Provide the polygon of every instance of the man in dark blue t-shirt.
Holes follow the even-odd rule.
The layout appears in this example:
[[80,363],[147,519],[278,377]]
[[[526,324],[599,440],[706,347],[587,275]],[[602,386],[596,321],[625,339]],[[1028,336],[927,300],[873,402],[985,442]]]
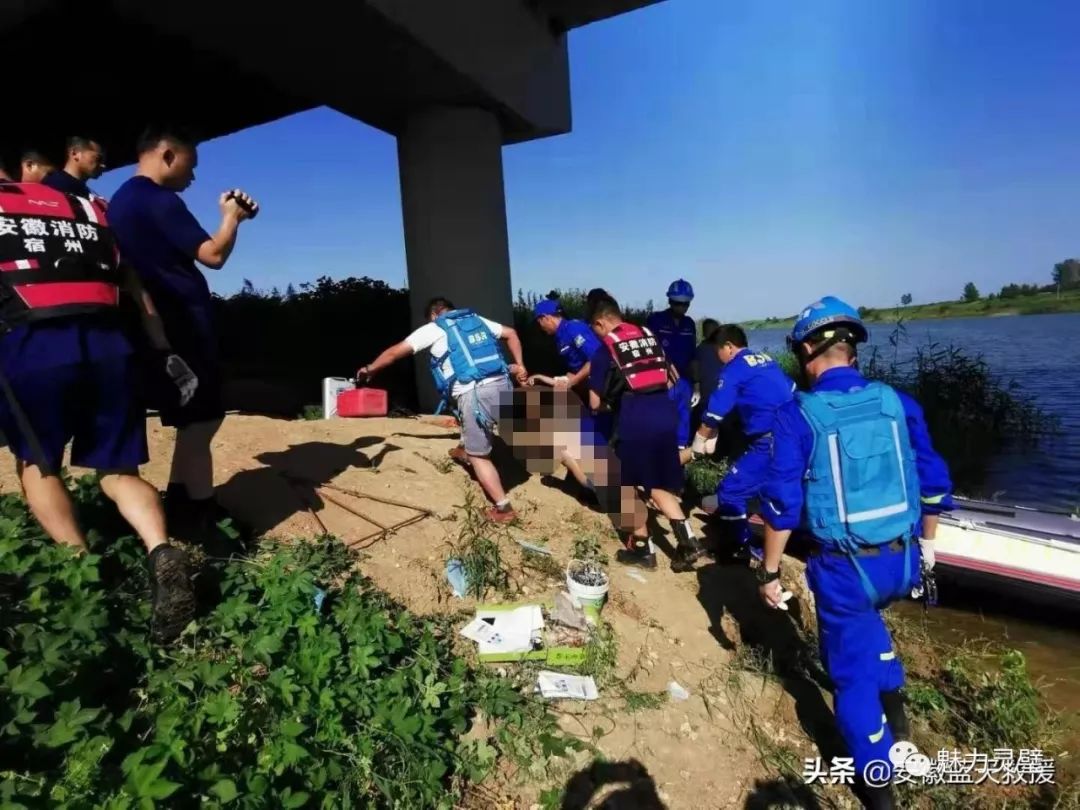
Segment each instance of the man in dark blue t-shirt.
[[40,182],[60,192],[72,194],[87,199],[96,197],[87,185],[88,181],[99,178],[106,168],[104,150],[95,140],[81,136],[72,136],[67,139],[66,148],[66,160],[63,169],[53,169],[44,175]]
[[178,195],[192,183],[198,156],[193,138],[172,130],[154,130],[144,133],[137,144],[138,160],[137,173],[117,190],[109,203],[109,216],[125,260],[133,266],[156,304],[172,347],[189,362],[200,383],[194,397],[185,405],[179,404],[173,388],[151,384],[151,404],[160,411],[162,424],[178,428],[166,501],[171,513],[194,517],[199,529],[208,531],[225,515],[214,499],[211,441],[224,417],[218,349],[209,285],[195,261],[212,269],[221,269],[235,246],[239,224],[257,213],[257,203],[237,190],[222,194],[219,202],[222,218],[217,231],[211,236],[200,225]]

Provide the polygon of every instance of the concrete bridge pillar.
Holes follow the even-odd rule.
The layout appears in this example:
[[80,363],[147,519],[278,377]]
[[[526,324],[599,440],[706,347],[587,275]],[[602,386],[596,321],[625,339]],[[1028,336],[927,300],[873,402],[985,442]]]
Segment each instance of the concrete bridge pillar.
[[[496,114],[478,108],[441,106],[429,108],[410,116],[398,136],[399,169],[410,300],[414,328],[425,322],[424,306],[434,296],[446,296],[458,307],[470,307],[486,317],[512,325],[512,297],[502,159],[503,137]],[[426,358],[418,358],[417,371],[421,408],[432,409],[437,401]]]

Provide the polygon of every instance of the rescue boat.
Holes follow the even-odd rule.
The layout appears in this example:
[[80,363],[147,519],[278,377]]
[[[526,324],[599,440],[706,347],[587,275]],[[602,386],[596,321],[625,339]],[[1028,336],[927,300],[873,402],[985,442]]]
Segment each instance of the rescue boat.
[[948,578],[1006,596],[1080,610],[1080,517],[1067,513],[954,497],[955,509],[942,514],[935,543],[936,569],[940,580]]

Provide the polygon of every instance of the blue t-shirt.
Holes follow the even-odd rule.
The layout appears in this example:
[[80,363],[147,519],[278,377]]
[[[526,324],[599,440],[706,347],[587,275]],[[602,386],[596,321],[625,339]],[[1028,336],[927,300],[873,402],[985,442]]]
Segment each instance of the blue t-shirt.
[[669,310],[652,313],[646,321],[646,326],[659,339],[668,360],[677,370],[680,376],[688,377],[696,346],[696,327],[694,321],[688,316],[683,316],[677,321]]
[[702,420],[707,427],[716,427],[733,409],[738,413],[745,434],[751,438],[771,432],[777,409],[793,399],[795,384],[769,355],[744,349],[740,350],[722,370],[717,386],[708,401]]
[[601,343],[589,327],[583,322],[579,320],[563,319],[557,328],[554,336],[561,356],[566,363],[567,367],[571,373],[577,373],[590,359],[595,352],[601,348]]
[[[672,447],[676,447],[677,414],[671,406],[667,390],[639,395],[629,392],[609,350],[602,343],[600,349],[590,358],[589,388],[600,396],[601,401],[607,403],[611,409],[612,426],[608,438],[615,444],[628,436],[637,437],[670,431],[672,435]],[[607,413],[601,412],[600,417]]]
[[[813,448],[814,437],[796,399],[777,410],[773,431],[773,457],[769,473],[762,487],[763,518],[775,529],[782,530],[799,528],[804,504],[805,478]],[[915,455],[923,514],[934,514],[952,509],[950,474],[946,463],[933,447],[921,406],[909,396],[897,390],[905,414],[909,437]],[[867,385],[866,381],[856,369],[841,367],[827,370],[813,386],[813,391],[844,391]]]
[[179,351],[185,348],[213,350],[215,341],[210,290],[204,274],[196,267],[195,260],[199,246],[211,238],[193,216],[177,193],[141,176],[134,176],[119,187],[109,202],[108,215],[124,260],[133,266],[162,316],[169,339]]
[[72,194],[89,199],[93,194],[86,183],[74,177],[63,170],[57,169],[48,173],[42,180],[42,184],[61,192]]
[[713,392],[716,388],[723,366],[717,354],[717,345],[707,342],[702,342],[695,351],[695,358],[697,365],[698,385],[701,401],[707,404]]

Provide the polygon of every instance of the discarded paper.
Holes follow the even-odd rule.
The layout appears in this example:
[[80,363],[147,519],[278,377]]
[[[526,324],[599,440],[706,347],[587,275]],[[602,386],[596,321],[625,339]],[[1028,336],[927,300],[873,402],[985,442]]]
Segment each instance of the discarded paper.
[[557,699],[564,698],[586,700],[594,700],[598,698],[598,689],[592,676],[580,676],[543,670],[538,673],[538,688],[544,698],[549,699]]

